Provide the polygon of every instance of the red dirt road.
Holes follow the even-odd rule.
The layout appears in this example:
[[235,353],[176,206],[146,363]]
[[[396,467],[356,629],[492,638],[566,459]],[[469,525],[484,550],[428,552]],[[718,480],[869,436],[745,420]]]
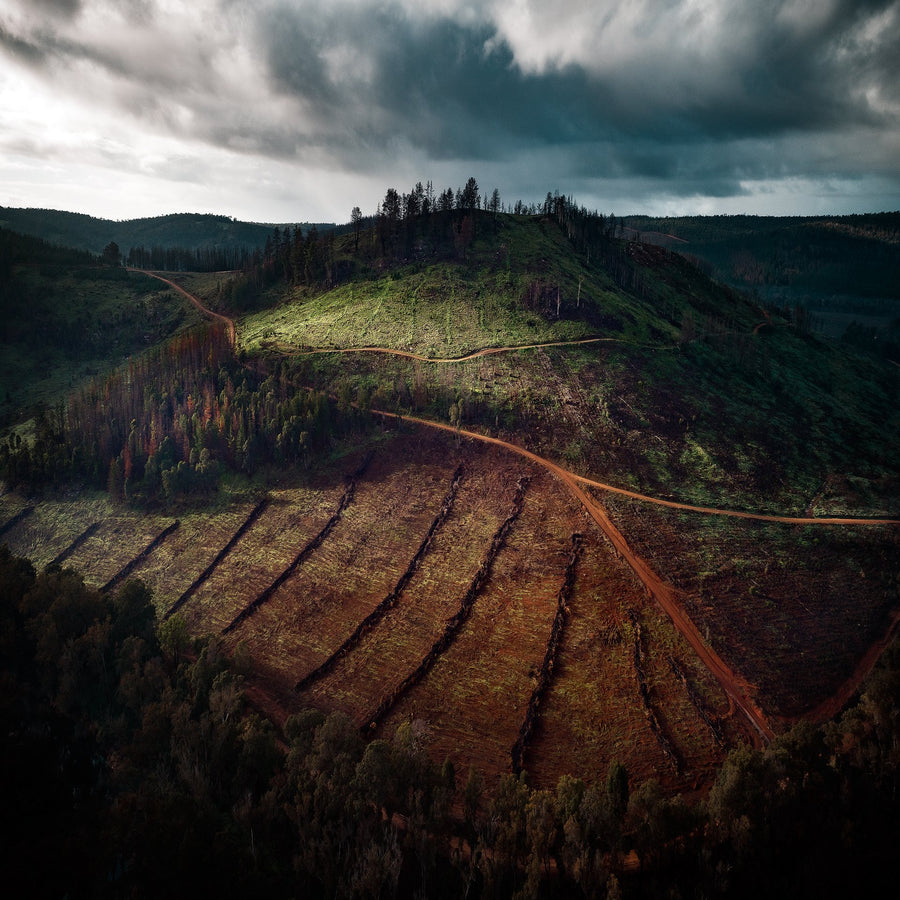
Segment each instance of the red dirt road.
[[881,655],[890,644],[900,628],[900,609],[893,614],[888,630],[882,638],[870,647],[858,664],[851,677],[844,682],[835,694],[825,700],[812,710],[804,717],[815,723],[820,723],[828,721],[838,715],[860,687],[863,682]]
[[[461,435],[506,449],[544,467],[561,480],[581,504],[611,542],[616,550],[628,563],[641,581],[671,619],[735,705],[743,712],[764,743],[774,738],[774,733],[765,716],[751,698],[752,687],[731,669],[704,641],[695,625],[678,601],[674,589],[663,582],[644,560],[636,555],[602,508],[579,486],[576,476],[548,460],[521,447],[499,439],[456,428],[452,425],[406,416],[406,421]],[[373,410],[376,414],[396,418],[393,414]]]
[[128,271],[140,273],[157,279],[167,284],[191,302],[201,313],[210,318],[225,324],[228,330],[231,346],[235,347],[236,335],[236,328],[234,320],[222,314],[217,313],[205,307],[198,298],[172,280],[154,272],[136,268],[126,267]]
[[882,525],[900,525],[900,519],[876,518],[786,516],[698,506],[654,497],[596,481],[583,476],[572,474],[573,478],[580,483],[608,492],[617,494],[651,504],[675,509],[709,515],[715,515],[790,525],[841,525],[845,526]]

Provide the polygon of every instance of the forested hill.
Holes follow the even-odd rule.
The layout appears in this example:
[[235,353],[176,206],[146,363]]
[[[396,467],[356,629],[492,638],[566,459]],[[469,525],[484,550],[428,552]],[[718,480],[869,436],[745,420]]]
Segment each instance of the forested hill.
[[794,295],[815,298],[839,296],[878,299],[900,299],[900,212],[859,215],[810,217],[702,216],[663,218],[632,216],[622,220],[626,235],[664,246],[695,259],[720,280],[734,287],[752,290],[767,298]]
[[[251,251],[262,247],[275,226],[269,223],[254,223],[238,221],[227,216],[207,214],[177,214],[120,221],[97,218],[83,214],[44,209],[0,207],[0,225],[20,233],[35,236],[49,242],[99,254],[111,242],[116,242],[123,252],[135,246],[197,249],[210,247]],[[332,226],[318,223],[319,230]],[[302,225],[304,231],[312,225]]]
[[96,258],[89,252],[49,243],[33,236],[20,234],[0,226],[0,286],[7,284],[11,278],[13,266],[19,264],[36,264],[64,266],[96,265]]

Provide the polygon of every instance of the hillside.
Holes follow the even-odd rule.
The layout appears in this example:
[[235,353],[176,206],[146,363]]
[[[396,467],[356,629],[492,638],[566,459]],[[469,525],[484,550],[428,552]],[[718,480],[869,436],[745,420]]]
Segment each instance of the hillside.
[[[867,694],[839,725],[813,731],[845,709],[900,625],[899,367],[812,332],[807,318],[729,289],[667,249],[618,237],[609,223],[559,199],[539,216],[460,209],[378,221],[357,233],[279,232],[240,274],[170,274],[183,289],[14,236],[7,240],[8,334],[30,383],[44,370],[85,376],[82,352],[98,332],[107,368],[34,417],[33,430],[0,440],[0,543],[44,572],[16,614],[55,624],[36,645],[35,663],[61,673],[50,694],[60,714],[89,705],[101,740],[135,740],[110,752],[136,769],[114,768],[121,788],[144,759],[167,759],[161,794],[222,796],[231,834],[248,828],[267,847],[272,810],[247,813],[263,774],[276,771],[275,734],[293,749],[285,759],[306,809],[317,809],[303,847],[360,823],[405,816],[404,851],[420,856],[423,836],[448,840],[439,856],[450,872],[449,836],[481,851],[480,878],[508,851],[496,821],[518,842],[505,877],[515,884],[526,859],[543,859],[534,816],[558,832],[555,876],[586,887],[595,868],[559,867],[565,853],[594,854],[597,877],[632,872],[624,848],[635,847],[643,865],[702,857],[698,834],[733,867],[748,839],[722,823],[767,821],[754,796],[793,811],[838,753],[849,765],[890,698]],[[844,787],[810,795],[826,839],[843,834],[837,800],[866,792],[850,777]],[[405,775],[434,784],[440,764],[442,793],[427,810],[396,794]],[[108,618],[52,655],[44,647],[87,612]],[[154,638],[121,639],[124,613],[142,628],[156,619],[164,657],[150,659]],[[165,802],[141,821],[180,822],[194,814],[190,802],[171,813]],[[317,782],[332,758],[350,808],[332,809],[338,776]],[[338,858],[325,849],[304,863],[317,877]],[[139,354],[133,339],[153,309],[160,313]],[[14,585],[27,581],[26,568],[0,554]],[[33,633],[8,627],[25,659]],[[701,876],[716,881],[723,869],[708,860]],[[691,812],[678,795],[710,798]],[[204,734],[224,741],[210,758]]]
[[[462,594],[485,565],[491,580],[471,588],[472,604],[420,679],[412,709],[447,697],[445,667],[473,635],[504,621],[484,666],[507,695],[519,691],[506,728],[483,746],[485,770],[502,769],[543,653],[541,640],[502,677],[491,660],[552,627],[554,603],[576,533],[583,536],[573,595],[619,598],[574,628],[607,635],[611,647],[668,647],[654,665],[655,695],[621,711],[658,717],[670,703],[667,671],[682,672],[704,715],[722,716],[723,689],[755,697],[766,716],[788,719],[828,702],[888,624],[896,602],[896,528],[872,520],[896,516],[898,419],[896,369],[811,336],[803,321],[771,311],[709,279],[681,257],[655,246],[619,240],[589,216],[560,202],[551,214],[528,217],[462,211],[344,236],[295,234],[233,283],[207,274],[183,282],[220,309],[240,295],[258,309],[238,319],[237,359],[231,357],[225,330],[185,338],[132,362],[127,375],[98,380],[42,426],[32,451],[4,448],[8,476],[30,484],[73,476],[107,488],[111,501],[153,513],[199,508],[196,527],[168,536],[169,514],[128,527],[114,508],[97,509],[95,498],[59,534],[60,517],[14,519],[28,502],[8,495],[9,538],[15,549],[53,558],[90,525],[113,529],[97,543],[100,556],[71,557],[100,586],[122,567],[151,581],[160,615],[176,606],[195,632],[221,631],[250,648],[260,668],[260,703],[278,719],[305,702],[344,710],[362,725],[379,705],[378,694],[347,692],[357,676],[325,674],[304,699],[291,689],[318,668],[387,597],[390,616],[346,658],[353,671],[399,652],[379,690],[391,697],[390,679],[428,653],[451,609],[437,602]],[[681,785],[720,758],[716,741],[699,751],[697,725],[673,724],[656,743],[674,760],[671,785]],[[458,720],[434,746],[463,747],[501,714],[488,699],[480,712],[460,694]],[[721,668],[738,673],[714,684],[684,641],[686,635]],[[574,736],[564,757],[532,760],[551,781],[576,760]],[[667,609],[683,608],[695,624],[674,626],[642,593],[641,581]],[[775,515],[775,524],[722,518],[701,507]],[[400,628],[408,601],[418,617],[395,650],[379,644]],[[218,498],[232,507],[220,528],[202,511]],[[648,774],[656,768],[642,741],[630,767]],[[608,716],[561,706],[559,722]],[[841,527],[797,526],[809,517],[844,517]],[[556,481],[562,469],[586,480],[584,489]],[[171,545],[180,561],[155,572]],[[448,492],[457,470],[463,479],[451,507]],[[628,694],[628,667],[611,677]],[[297,531],[286,545],[273,544],[273,535]],[[690,506],[678,513],[650,500]],[[487,652],[477,641],[463,658]],[[298,613],[297,596],[312,605]]]
[[[852,478],[866,496],[863,506],[884,512],[892,507],[899,470],[891,450],[900,435],[895,368],[810,335],[808,323],[791,312],[774,310],[716,284],[679,256],[648,244],[603,240],[593,250],[577,251],[553,217],[486,216],[463,260],[452,245],[421,241],[410,255],[389,261],[353,252],[352,237],[338,239],[332,251],[334,269],[356,273],[332,287],[277,283],[261,296],[266,308],[241,319],[240,346],[247,355],[262,353],[299,367],[306,382],[325,390],[363,391],[372,406],[447,420],[454,405],[459,423],[489,429],[606,482],[696,503],[735,505],[745,509],[803,512],[838,472]],[[484,349],[589,339],[594,342],[447,362]],[[377,347],[423,357],[419,359],[381,353],[337,354],[328,350]]]
[[834,337],[842,337],[851,323],[876,331],[883,344],[887,335],[894,341],[894,358],[900,358],[897,342],[900,312],[900,212],[863,215],[811,217],[771,217],[737,216],[662,218],[632,216],[623,220],[626,234],[675,251],[698,262],[720,281],[759,297],[762,301],[780,306],[801,306],[812,313],[817,329]]
[[[99,254],[110,241],[116,242],[124,254],[131,247],[187,248],[191,250],[212,247],[228,250],[260,250],[275,226],[271,224],[242,222],[223,215],[181,213],[155,217],[118,221],[92,217],[87,215],[53,210],[0,207],[0,226],[56,244]],[[280,225],[284,228],[294,225]]]
[[200,316],[163,290],[156,280],[118,268],[101,267],[91,254],[47,244],[43,241],[0,228],[0,426],[32,416],[35,403],[54,404],[92,377],[122,363],[130,354],[138,353],[199,321]]

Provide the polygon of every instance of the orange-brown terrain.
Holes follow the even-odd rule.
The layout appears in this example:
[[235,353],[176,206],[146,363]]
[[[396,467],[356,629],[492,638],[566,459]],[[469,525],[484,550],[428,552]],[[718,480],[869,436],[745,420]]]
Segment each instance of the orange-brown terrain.
[[[59,557],[101,588],[124,571],[151,586],[160,618],[176,609],[194,634],[215,633],[232,652],[241,644],[256,664],[249,691],[258,707],[277,721],[307,706],[342,711],[370,734],[390,735],[400,722],[413,721],[434,756],[491,776],[513,769],[513,753],[544,664],[568,565],[574,576],[561,608],[556,645],[520,758],[534,785],[552,787],[563,773],[594,780],[618,759],[636,780],[655,777],[671,790],[688,790],[707,782],[730,747],[760,738],[722,684],[562,478],[532,459],[470,438],[406,424],[313,475],[288,475],[255,503],[245,498],[202,515],[150,516],[119,510],[112,516],[102,502],[39,503],[31,513],[22,498],[8,493],[0,501],[8,546],[44,565]],[[848,679],[865,651],[887,628],[897,556],[897,528],[880,524],[844,530],[742,522],[668,510],[598,492],[591,501],[609,512],[632,548],[669,589],[712,653],[750,686],[763,721],[776,728],[822,703]],[[580,535],[580,549],[573,562],[573,536]],[[830,553],[810,553],[810,542]]]
[[[827,720],[849,700],[897,624],[900,529],[877,504],[877,519],[839,478],[830,476],[802,516],[790,485],[773,489],[745,454],[762,452],[765,422],[720,445],[701,426],[707,414],[715,424],[729,411],[700,387],[684,398],[665,380],[694,365],[700,373],[772,380],[755,310],[744,310],[744,332],[760,345],[763,363],[738,359],[723,338],[710,361],[684,353],[659,331],[643,365],[663,367],[649,391],[636,364],[616,357],[619,336],[552,340],[439,356],[380,346],[295,351],[295,369],[327,393],[354,379],[379,385],[363,441],[338,443],[327,462],[273,471],[236,491],[232,485],[204,504],[130,507],[86,491],[37,501],[11,491],[0,497],[0,539],[37,566],[70,565],[105,592],[136,576],[151,588],[160,620],[182,617],[191,635],[214,635],[247,671],[247,694],[258,709],[277,723],[305,708],[342,712],[369,737],[388,737],[408,722],[436,761],[451,759],[459,772],[473,766],[491,786],[501,772],[527,770],[532,786],[552,788],[564,773],[595,782],[618,760],[636,783],[655,777],[669,793],[709,786],[730,747],[765,744],[800,718]],[[292,346],[265,338],[268,351],[243,362],[260,379],[291,358]],[[233,350],[236,324],[166,277],[156,275],[225,327]],[[456,423],[436,420],[427,399],[458,396]],[[727,480],[741,500],[683,502],[676,497],[712,497]],[[639,245],[627,251],[662,272],[670,262]],[[479,421],[478,404],[500,387],[508,397]],[[464,407],[475,418],[471,431],[459,425]],[[780,496],[795,506],[775,515]],[[748,512],[758,495],[764,514]]]

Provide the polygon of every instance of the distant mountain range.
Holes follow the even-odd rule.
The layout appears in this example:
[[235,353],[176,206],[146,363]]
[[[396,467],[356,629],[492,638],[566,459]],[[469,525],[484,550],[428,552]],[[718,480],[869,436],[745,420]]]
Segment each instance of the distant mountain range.
[[[93,217],[89,215],[46,209],[0,207],[0,225],[21,234],[31,235],[55,244],[99,254],[112,240],[124,251],[136,246],[172,248],[262,248],[277,224],[242,222],[223,215],[181,213],[155,217],[118,221]],[[319,230],[335,227],[330,223],[315,223]],[[314,223],[299,223],[305,233]],[[295,226],[284,223],[276,226],[282,229]]]

